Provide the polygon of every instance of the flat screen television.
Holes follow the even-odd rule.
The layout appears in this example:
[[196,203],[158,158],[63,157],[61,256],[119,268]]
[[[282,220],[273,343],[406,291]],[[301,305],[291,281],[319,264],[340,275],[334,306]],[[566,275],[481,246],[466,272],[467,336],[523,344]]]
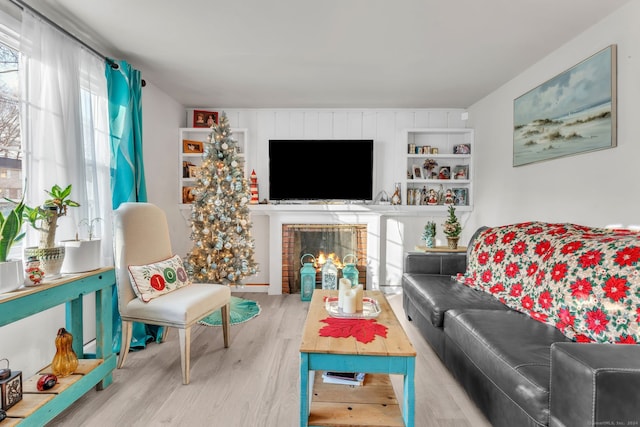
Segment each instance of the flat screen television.
[[371,201],[373,197],[374,140],[333,139],[331,140],[269,140],[269,200],[276,201]]

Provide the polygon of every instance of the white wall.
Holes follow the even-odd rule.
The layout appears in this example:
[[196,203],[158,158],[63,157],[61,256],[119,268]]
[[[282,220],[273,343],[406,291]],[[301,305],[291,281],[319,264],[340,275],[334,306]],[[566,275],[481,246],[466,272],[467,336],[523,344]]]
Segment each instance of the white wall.
[[[640,224],[640,181],[638,125],[640,109],[640,2],[631,2],[525,71],[517,77],[469,108],[471,127],[475,128],[476,137],[475,152],[475,208],[467,227],[474,228],[481,225],[497,225],[526,220],[541,220],[559,222],[570,222],[594,226],[604,226],[608,224]],[[617,44],[618,52],[618,128],[617,147],[518,167],[512,167],[513,117],[513,103],[514,99],[592,55],[611,44]]]

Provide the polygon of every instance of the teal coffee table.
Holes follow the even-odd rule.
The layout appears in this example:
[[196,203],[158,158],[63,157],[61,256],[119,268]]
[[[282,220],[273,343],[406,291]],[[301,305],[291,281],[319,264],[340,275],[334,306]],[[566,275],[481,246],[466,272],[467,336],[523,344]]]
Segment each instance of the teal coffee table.
[[[377,334],[371,342],[363,343],[352,336],[342,337],[320,336],[320,331],[328,325],[324,320],[331,317],[325,308],[325,298],[338,296],[338,290],[316,290],[313,294],[303,332],[300,350],[300,426],[342,426],[375,425],[414,427],[414,397],[415,350],[383,294],[378,291],[365,291],[365,297],[374,298],[378,303],[381,312],[375,319],[376,323],[386,327],[386,337]],[[367,374],[362,386],[350,386],[322,383],[321,373],[325,371],[363,372]],[[403,375],[403,395],[400,404],[397,399],[389,378],[389,374]]]

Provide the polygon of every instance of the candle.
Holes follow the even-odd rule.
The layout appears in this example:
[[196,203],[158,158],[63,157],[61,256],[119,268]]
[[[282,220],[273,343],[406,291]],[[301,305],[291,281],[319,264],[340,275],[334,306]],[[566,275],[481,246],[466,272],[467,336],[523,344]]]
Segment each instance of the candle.
[[362,312],[363,310],[363,286],[364,285],[360,284],[354,288],[355,292],[356,311],[358,312]]
[[345,291],[343,299],[343,307],[342,309],[344,313],[355,313],[356,311],[356,294],[354,290],[348,289],[350,290]]
[[345,291],[346,291],[351,289],[351,283],[349,279],[341,278],[340,277],[339,284],[338,304],[338,308],[343,308],[344,296]]

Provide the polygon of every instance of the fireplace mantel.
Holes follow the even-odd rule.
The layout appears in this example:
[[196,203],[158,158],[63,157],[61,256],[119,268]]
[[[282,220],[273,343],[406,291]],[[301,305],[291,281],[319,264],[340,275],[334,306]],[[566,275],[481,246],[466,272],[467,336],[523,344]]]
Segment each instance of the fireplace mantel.
[[367,226],[367,267],[368,271],[366,289],[379,289],[380,278],[384,276],[384,247],[381,243],[381,236],[385,236],[384,223],[380,217],[389,214],[397,214],[399,206],[383,205],[343,204],[287,204],[273,205],[250,205],[251,215],[268,215],[269,231],[269,282],[268,293],[274,295],[282,293],[282,224],[363,224]]

